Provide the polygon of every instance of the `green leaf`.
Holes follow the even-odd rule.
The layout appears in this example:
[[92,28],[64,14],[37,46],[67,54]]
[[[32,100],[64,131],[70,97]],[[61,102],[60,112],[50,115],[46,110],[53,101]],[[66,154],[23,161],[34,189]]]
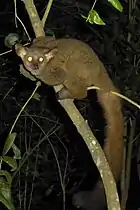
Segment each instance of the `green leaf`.
[[0,177],[0,192],[7,200],[11,200],[11,185],[9,185],[7,181],[2,177]]
[[3,156],[9,151],[13,144],[17,134],[16,133],[13,133],[9,134],[6,140],[2,154],[2,156]]
[[0,176],[5,176],[9,185],[10,186],[11,186],[12,178],[10,173],[4,170],[0,170]]
[[100,17],[98,13],[94,10],[90,10],[88,14],[88,17],[86,17],[82,15],[81,16],[85,19],[87,19],[85,20],[91,24],[95,24],[94,23],[98,25],[105,25],[105,24],[101,18]]
[[39,93],[38,95],[37,91],[33,96],[32,98],[36,99],[36,100],[40,101],[40,97],[41,97]]
[[123,7],[120,2],[119,0],[108,0],[108,2],[112,4],[113,8],[114,7],[121,12],[123,11]]
[[15,210],[14,206],[12,202],[11,195],[11,185],[9,185],[1,176],[0,178],[0,201],[10,210]]
[[98,13],[94,10],[90,10],[89,13],[89,21],[91,24],[94,23],[100,25],[105,25],[105,23],[103,21],[100,17]]
[[12,158],[17,159],[21,159],[21,153],[18,147],[14,144],[13,144],[12,148],[14,153],[14,157]]
[[11,157],[7,156],[3,156],[2,159],[5,163],[6,163],[11,167],[12,167],[11,171],[15,171],[17,168],[17,163],[15,159]]
[[4,203],[2,204],[6,206],[4,207],[8,207],[6,208],[10,210],[15,210],[14,206],[13,206],[12,202],[8,201],[0,192],[0,202]]

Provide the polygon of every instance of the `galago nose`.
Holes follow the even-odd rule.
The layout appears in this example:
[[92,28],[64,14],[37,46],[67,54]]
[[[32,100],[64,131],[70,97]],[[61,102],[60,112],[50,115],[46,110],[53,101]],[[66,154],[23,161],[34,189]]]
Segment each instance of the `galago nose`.
[[34,64],[33,67],[36,71],[38,68],[38,64]]

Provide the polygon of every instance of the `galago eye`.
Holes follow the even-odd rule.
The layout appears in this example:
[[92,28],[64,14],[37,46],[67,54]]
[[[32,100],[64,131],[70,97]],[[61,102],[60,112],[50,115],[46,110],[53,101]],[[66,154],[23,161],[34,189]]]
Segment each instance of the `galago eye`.
[[38,60],[40,61],[38,62],[43,62],[44,60],[43,56],[42,58],[41,56]]
[[27,59],[30,63],[33,59],[30,55]]

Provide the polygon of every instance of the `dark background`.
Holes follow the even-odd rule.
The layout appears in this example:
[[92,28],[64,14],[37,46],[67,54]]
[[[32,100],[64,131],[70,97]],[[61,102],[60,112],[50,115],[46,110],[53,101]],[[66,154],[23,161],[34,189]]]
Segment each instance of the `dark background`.
[[[71,200],[73,193],[81,189],[91,189],[97,180],[98,172],[81,137],[77,133],[75,128],[61,106],[57,103],[53,89],[46,85],[42,85],[37,92],[41,95],[40,101],[32,99],[18,121],[14,130],[17,134],[16,145],[20,148],[24,163],[16,173],[13,180],[12,191],[14,202],[16,209],[32,209],[36,210],[40,208],[49,210],[62,209],[63,198],[58,171],[58,166],[53,152],[50,143],[52,144],[59,162],[63,178],[67,159],[67,169],[65,178],[66,194],[66,209],[75,209],[72,205]],[[46,33],[55,33],[56,37],[73,37],[85,41],[93,48],[105,65],[109,74],[113,81],[123,94],[135,101],[139,104],[140,98],[139,88],[140,84],[139,45],[140,41],[139,37],[140,29],[140,3],[138,2],[131,14],[134,19],[133,23],[129,21],[129,13],[127,0],[120,0],[125,10],[121,13],[116,10],[109,4],[107,0],[101,0],[97,1],[95,8],[106,24],[105,26],[87,24],[80,14],[87,15],[93,3],[93,0],[76,0],[54,0],[46,25]],[[19,69],[20,60],[13,51],[4,55],[0,56],[0,150],[2,151],[3,145],[9,131],[19,111],[31,94],[36,84],[20,74]],[[128,200],[127,205],[127,209],[138,209],[140,205],[139,192],[140,194],[139,176],[140,172],[139,165],[139,133],[140,117],[139,110],[127,102],[123,101],[123,111],[125,118],[125,123],[128,131],[124,139],[127,140],[132,129],[134,130],[133,146],[131,176]],[[96,95],[94,91],[89,91],[88,98],[80,101],[75,101],[76,105],[85,118],[87,118],[92,129],[102,146],[104,143],[104,127],[105,123],[102,111],[99,105],[96,101]],[[10,33],[15,32],[20,35],[20,39],[24,42],[28,41],[23,29],[18,21],[18,28],[15,27],[14,5],[12,0],[0,0],[0,54],[8,50],[4,44],[5,37]],[[19,16],[25,25],[30,36],[34,39],[34,35],[23,1],[18,0],[17,3],[17,10]],[[39,0],[34,2],[41,18],[44,12],[47,1]],[[43,132],[47,133],[47,139],[42,142]],[[2,166],[8,170],[10,170],[6,164]],[[132,37],[128,41],[128,35]],[[5,209],[2,204],[0,208]],[[134,127],[131,122],[134,121]]]

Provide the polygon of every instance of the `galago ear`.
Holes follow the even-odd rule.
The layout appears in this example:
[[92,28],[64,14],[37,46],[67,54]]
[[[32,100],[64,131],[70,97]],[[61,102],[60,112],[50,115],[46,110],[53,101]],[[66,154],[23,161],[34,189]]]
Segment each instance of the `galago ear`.
[[58,51],[58,50],[59,49],[55,48],[53,49],[48,52],[45,52],[44,50],[44,54],[48,62],[55,56]]
[[24,58],[24,57],[27,53],[27,48],[18,43],[16,44],[15,45],[15,50],[18,56],[22,58]]

